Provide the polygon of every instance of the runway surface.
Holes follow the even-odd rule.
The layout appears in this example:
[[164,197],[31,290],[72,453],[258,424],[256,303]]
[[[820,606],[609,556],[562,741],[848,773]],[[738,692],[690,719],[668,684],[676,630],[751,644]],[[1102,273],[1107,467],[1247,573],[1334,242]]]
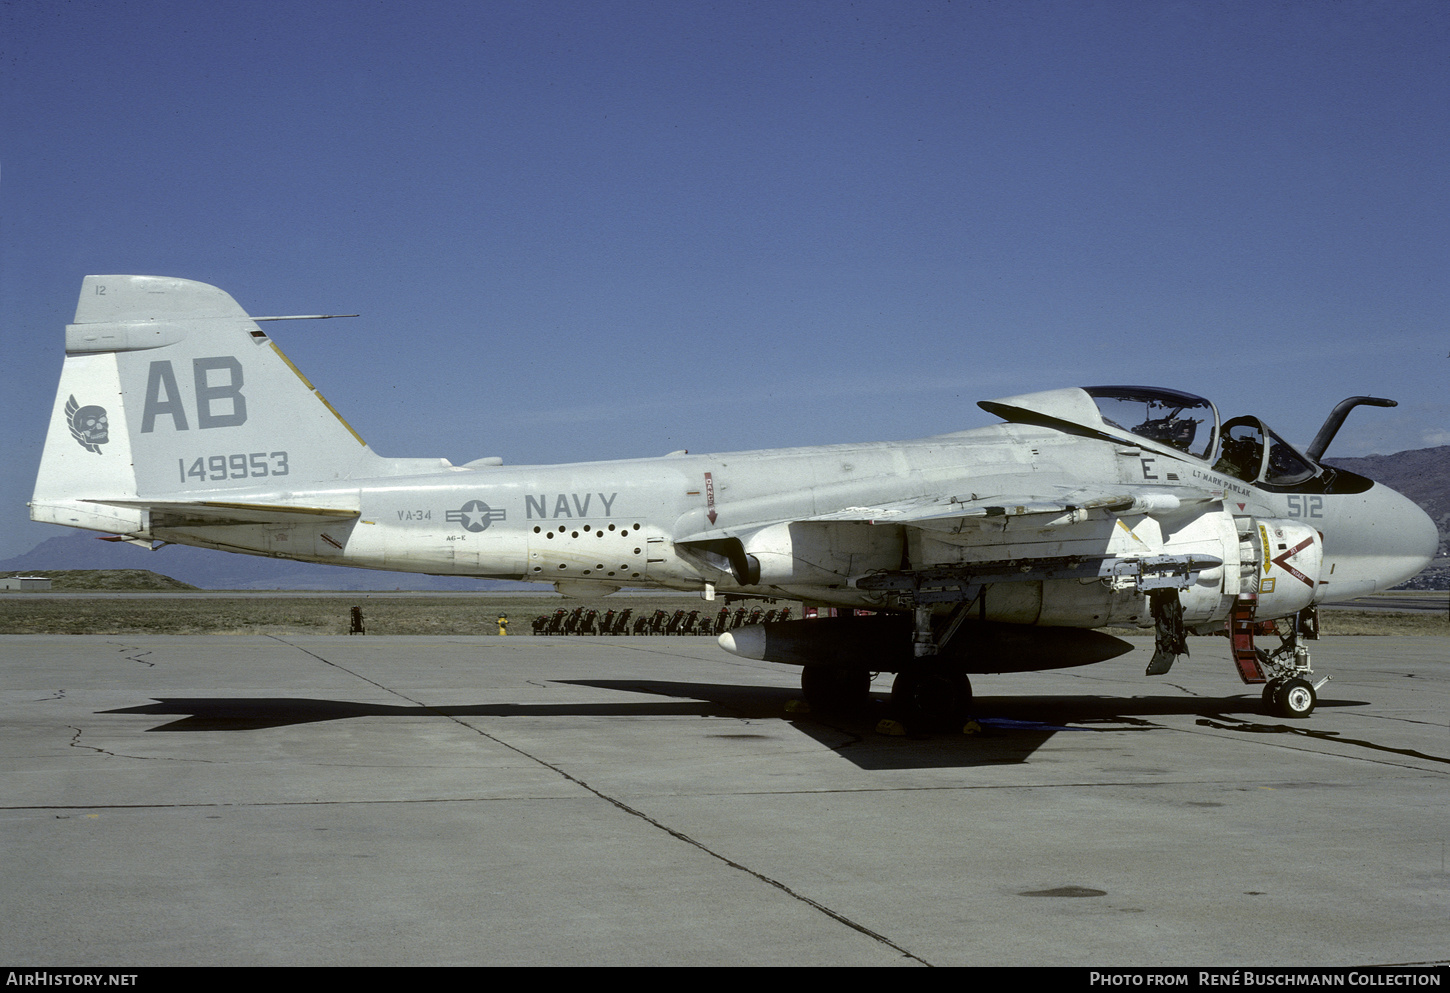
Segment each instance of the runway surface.
[[[269,965],[1353,965],[1446,962],[1450,933],[1450,649],[1445,638],[1330,638],[1315,644],[1315,669],[1333,676],[1309,721],[1264,717],[1257,688],[1239,683],[1221,639],[1199,639],[1167,677],[1143,677],[1152,641],[1118,660],[1066,671],[974,677],[981,733],[913,738],[875,734],[879,711],[845,719],[789,714],[799,670],[731,657],[703,638],[8,636],[0,638],[0,960],[28,966]],[[876,681],[883,711],[889,676]]]

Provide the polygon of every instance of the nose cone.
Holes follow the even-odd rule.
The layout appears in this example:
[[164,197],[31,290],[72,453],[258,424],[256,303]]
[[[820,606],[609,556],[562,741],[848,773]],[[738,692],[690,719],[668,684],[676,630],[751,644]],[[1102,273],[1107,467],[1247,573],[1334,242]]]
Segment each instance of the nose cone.
[[1423,509],[1396,491],[1378,485],[1370,492],[1378,497],[1375,507],[1379,518],[1374,529],[1378,546],[1377,553],[1383,559],[1376,581],[1376,589],[1387,589],[1412,578],[1429,565],[1438,551],[1439,535],[1435,523]]
[[746,658],[763,660],[765,656],[766,641],[765,628],[761,625],[749,625],[725,632],[718,636],[717,641],[720,647],[733,654]]
[[1374,483],[1367,491],[1357,494],[1329,494],[1323,500],[1323,516],[1305,522],[1320,528],[1324,536],[1324,564],[1319,576],[1315,602],[1336,602],[1394,587],[1424,570],[1437,552],[1439,538],[1435,524],[1420,507],[1393,489]]

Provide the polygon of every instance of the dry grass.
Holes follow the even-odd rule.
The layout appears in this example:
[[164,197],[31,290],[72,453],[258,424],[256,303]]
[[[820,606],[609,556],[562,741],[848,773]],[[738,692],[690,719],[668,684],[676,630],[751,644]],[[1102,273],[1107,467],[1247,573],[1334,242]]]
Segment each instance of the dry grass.
[[[278,597],[264,593],[202,598],[167,596],[127,599],[80,597],[54,598],[18,593],[0,597],[0,634],[154,634],[177,635],[220,634],[348,634],[352,606],[361,606],[367,633],[377,635],[496,635],[499,614],[508,614],[510,635],[530,635],[532,618],[565,607],[571,610],[583,602],[552,597],[491,597],[486,594],[425,595],[393,598],[372,598],[363,593],[346,597]],[[626,597],[588,606],[598,609],[632,609],[636,616],[659,609],[716,611],[724,603],[707,604],[696,596]]]
[[[15,592],[0,597],[0,634],[173,634],[347,634],[352,606],[361,606],[369,635],[496,635],[499,613],[510,615],[510,635],[529,635],[533,617],[579,606],[584,602],[547,596],[491,596],[487,594],[448,594],[376,599],[364,593],[345,597],[280,597],[264,593],[202,598],[175,595],[130,599],[73,596],[60,599]],[[1450,636],[1450,620],[1444,612],[1402,612],[1337,609],[1320,611],[1323,635],[1409,635]],[[633,610],[635,616],[652,614],[656,609],[717,611],[724,602],[707,603],[696,597],[664,594],[657,596],[625,596],[586,604],[595,609]],[[1151,629],[1108,629],[1119,635],[1151,635]]]
[[[1398,612],[1383,610],[1320,609],[1320,636],[1450,636],[1450,620],[1445,613],[1421,612]],[[1118,637],[1153,637],[1153,628],[1120,627],[1105,627],[1102,632]],[[1276,644],[1272,635],[1261,636],[1260,646]]]
[[[9,597],[0,600],[0,634],[158,634],[181,635],[208,634],[347,634],[353,599],[321,598],[276,598],[261,595],[232,598],[56,599]],[[380,634],[471,634],[496,633],[497,612],[467,601],[441,603],[431,599],[369,602],[359,597],[369,631]]]
[[1319,611],[1321,635],[1390,635],[1413,636],[1450,636],[1450,617],[1444,612],[1396,612],[1376,610],[1333,609]]

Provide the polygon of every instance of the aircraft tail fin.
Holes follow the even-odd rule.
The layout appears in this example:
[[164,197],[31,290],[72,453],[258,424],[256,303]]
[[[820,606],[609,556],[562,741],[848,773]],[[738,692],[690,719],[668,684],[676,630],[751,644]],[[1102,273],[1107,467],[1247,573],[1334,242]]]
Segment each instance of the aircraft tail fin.
[[149,505],[160,502],[234,501],[285,504],[291,491],[380,472],[380,460],[236,301],[219,288],[188,280],[149,276],[85,276],[73,324],[66,327],[66,355],[31,506],[32,519],[124,534],[147,530]]

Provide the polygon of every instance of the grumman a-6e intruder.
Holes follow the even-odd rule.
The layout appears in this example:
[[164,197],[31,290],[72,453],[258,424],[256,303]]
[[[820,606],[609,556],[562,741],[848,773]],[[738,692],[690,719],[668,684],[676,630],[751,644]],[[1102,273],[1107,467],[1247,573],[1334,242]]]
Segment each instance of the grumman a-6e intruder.
[[[1316,634],[1315,606],[1388,588],[1420,572],[1437,548],[1436,529],[1426,514],[1394,490],[1319,461],[1346,414],[1357,403],[1392,404],[1361,396],[1340,403],[1308,449],[1298,451],[1252,415],[1222,422],[1209,401],[1169,389],[1123,386],[1060,389],[981,402],[1003,424],[918,440],[546,466],[504,466],[494,457],[456,466],[443,459],[387,458],[374,453],[247,313],[227,293],[196,281],[147,276],[88,276],[83,283],[31,507],[32,519],[104,532],[141,544],[173,542],[244,553],[376,569],[548,582],[570,595],[605,595],[626,586],[791,599],[876,613],[748,626],[721,635],[721,646],[739,655],[802,666],[804,695],[819,706],[864,700],[873,672],[896,672],[892,704],[906,724],[943,725],[970,703],[969,674],[1079,666],[1121,655],[1130,645],[1093,629],[1130,624],[1155,629],[1158,647],[1147,672],[1161,674],[1186,650],[1186,633],[1227,632],[1241,679],[1262,685],[1270,712],[1303,717],[1313,711],[1318,687],[1305,643]],[[1275,620],[1281,643],[1269,652],[1252,644]]]

